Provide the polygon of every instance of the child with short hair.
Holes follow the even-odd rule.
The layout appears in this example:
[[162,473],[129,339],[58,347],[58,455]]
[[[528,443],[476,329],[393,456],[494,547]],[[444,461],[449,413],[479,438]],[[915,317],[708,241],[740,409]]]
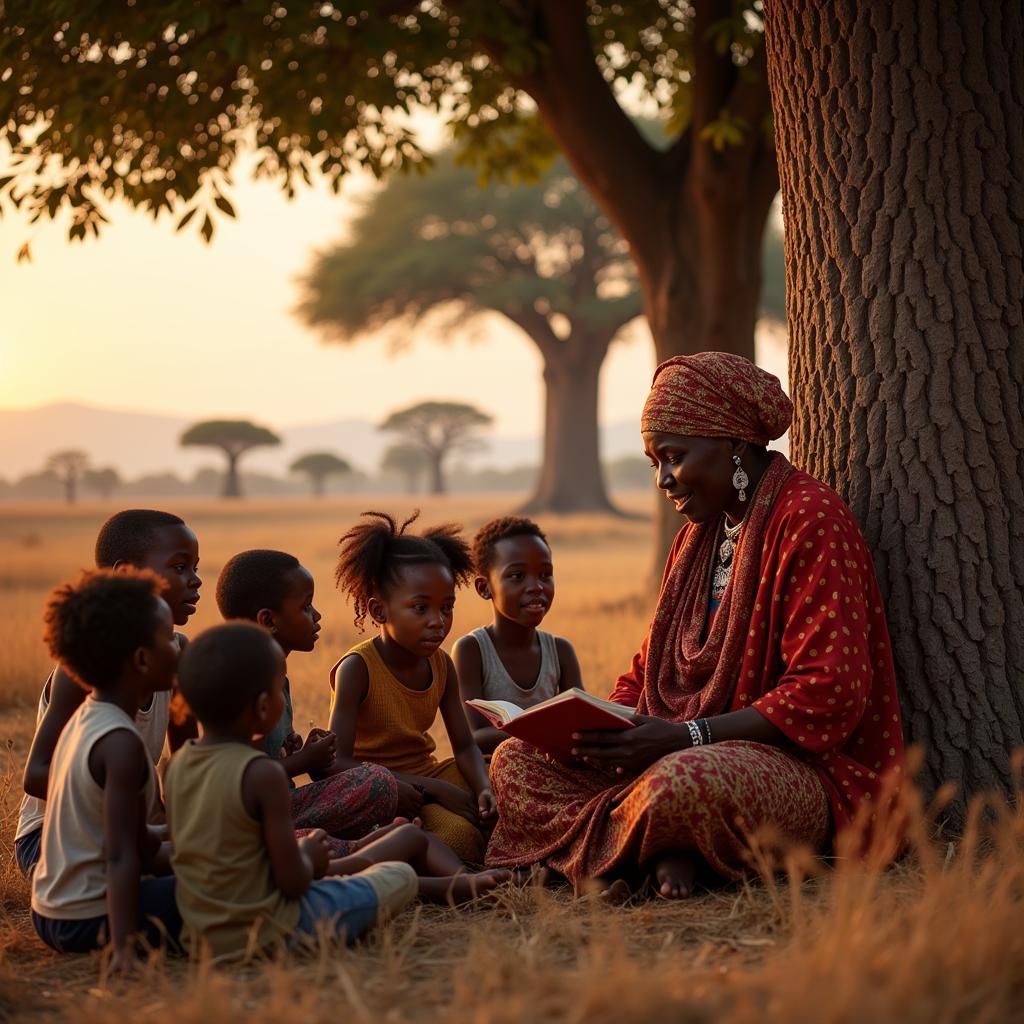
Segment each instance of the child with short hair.
[[[400,910],[416,896],[460,902],[507,880],[509,872],[495,871],[451,877],[461,867],[454,855],[409,823],[386,828],[381,838],[365,839],[351,856],[330,860],[325,832],[318,830],[297,840],[292,826],[288,779],[281,763],[253,745],[251,739],[271,733],[284,708],[285,657],[280,647],[264,628],[245,622],[229,622],[203,632],[190,646],[181,660],[179,675],[182,692],[203,725],[203,738],[187,742],[172,759],[166,778],[167,804],[184,944],[194,956],[207,947],[217,959],[252,954],[285,942],[294,945],[327,933],[350,941]],[[422,873],[449,877],[418,878],[410,859]]]
[[39,938],[58,952],[85,952],[101,947],[108,937],[113,947],[112,970],[128,969],[134,961],[133,937],[141,933],[154,946],[165,936],[175,940],[181,925],[175,902],[173,877],[143,878],[143,873],[168,871],[159,840],[144,825],[156,784],[152,762],[135,721],[139,707],[172,687],[179,653],[170,607],[161,597],[162,581],[152,572],[103,570],[84,573],[80,581],[56,588],[45,612],[45,638],[50,651],[89,692],[60,735],[52,758],[40,857],[32,878],[32,920]]
[[[344,766],[366,759],[390,769],[398,781],[400,814],[421,815],[425,829],[437,835],[466,862],[479,862],[485,844],[480,826],[491,824],[497,811],[481,753],[473,741],[460,697],[453,663],[440,646],[451,630],[456,587],[466,581],[472,567],[468,547],[453,524],[435,527],[418,536],[406,532],[418,513],[399,526],[389,514],[370,512],[340,539],[341,551],[336,572],[337,586],[353,600],[356,625],[360,627],[368,614],[379,627],[378,635],[351,648],[330,671],[334,694],[329,728],[337,737],[337,761]],[[455,757],[440,762],[432,755],[436,745],[428,733],[440,709]]]
[[[116,513],[101,526],[95,545],[96,568],[121,569],[127,567],[151,570],[164,581],[163,598],[171,609],[174,625],[183,626],[195,612],[202,582],[197,573],[199,554],[196,536],[178,515],[151,509],[130,509]],[[87,695],[62,666],[56,665],[43,685],[37,712],[36,729],[25,767],[24,791],[15,838],[16,861],[23,874],[28,877],[38,860],[51,760],[61,732]],[[160,691],[136,713],[135,721],[154,765],[159,762],[166,745],[171,753],[186,739],[196,735],[195,721],[185,710],[175,713],[173,691]],[[163,807],[156,791],[148,816],[151,825],[158,826],[163,823]],[[182,633],[175,637],[181,649],[188,642]]]
[[[334,765],[335,735],[321,730],[311,730],[305,740],[294,731],[290,684],[286,675],[284,686],[284,711],[275,726],[259,743],[270,758],[279,758],[289,778],[293,822],[298,829],[322,828],[332,837],[331,854],[338,857],[351,851],[351,841],[392,820],[397,809],[397,786],[391,773],[376,764],[359,764],[344,770]],[[313,604],[315,584],[311,573],[291,554],[275,550],[255,549],[239,553],[227,561],[218,579],[216,597],[219,610],[225,619],[245,619],[256,623],[271,632],[287,658],[294,652],[311,652],[319,638],[321,615]],[[306,773],[317,780],[297,788],[290,779]]]
[[[579,664],[571,642],[538,629],[554,601],[555,587],[551,549],[539,525],[526,517],[506,516],[487,522],[475,535],[472,550],[475,573],[474,586],[479,596],[492,602],[495,618],[490,626],[477,628],[456,642],[453,653],[462,699],[503,700],[527,709],[573,687],[582,688]],[[486,755],[508,736],[470,707],[468,711],[475,742]]]

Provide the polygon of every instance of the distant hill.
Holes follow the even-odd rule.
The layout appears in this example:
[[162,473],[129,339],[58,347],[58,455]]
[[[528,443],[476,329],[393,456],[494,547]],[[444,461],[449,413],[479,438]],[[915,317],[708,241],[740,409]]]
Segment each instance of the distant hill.
[[[66,402],[19,410],[0,410],[0,477],[10,480],[40,469],[49,453],[72,446],[86,451],[95,465],[112,465],[125,477],[168,472],[190,474],[202,466],[221,466],[216,452],[205,449],[182,449],[178,444],[179,435],[194,419]],[[290,462],[302,452],[317,449],[337,451],[359,469],[375,473],[383,451],[391,440],[366,419],[339,419],[289,427],[277,431],[283,439],[280,447],[255,450],[244,462],[248,470],[284,475]],[[461,460],[473,468],[488,466],[503,467],[538,464],[541,454],[540,437],[492,437],[487,438],[487,448]],[[639,420],[611,423],[602,430],[602,455],[606,460],[639,452]]]

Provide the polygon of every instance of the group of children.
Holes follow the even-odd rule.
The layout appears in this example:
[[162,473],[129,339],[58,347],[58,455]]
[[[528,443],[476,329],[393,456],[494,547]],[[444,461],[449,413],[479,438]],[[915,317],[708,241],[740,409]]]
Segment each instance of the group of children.
[[[383,513],[369,513],[342,537],[335,583],[353,603],[357,627],[370,617],[378,634],[350,649],[331,669],[332,703],[328,728],[296,732],[288,674],[289,656],[313,650],[321,628],[312,575],[293,555],[271,550],[242,551],[225,563],[215,595],[224,622],[189,641],[177,631],[194,613],[200,596],[199,541],[181,518],[164,512],[128,509],[104,523],[96,542],[96,570],[54,590],[45,609],[45,640],[57,664],[43,686],[15,842],[16,861],[32,882],[32,920],[41,939],[60,952],[83,952],[111,943],[113,970],[129,969],[143,941],[223,957],[243,956],[327,934],[353,939],[417,898],[456,903],[500,885],[510,873],[478,869],[497,810],[488,780],[486,757],[504,737],[463,702],[480,696],[531,706],[581,682],[573,646],[538,629],[554,598],[552,555],[543,531],[528,519],[507,516],[484,525],[470,547],[453,525],[417,533]],[[452,628],[456,589],[469,582],[494,608],[493,622],[458,640],[452,658],[440,648]],[[454,756],[438,761],[429,731],[440,710]],[[169,757],[161,786],[155,769]]]

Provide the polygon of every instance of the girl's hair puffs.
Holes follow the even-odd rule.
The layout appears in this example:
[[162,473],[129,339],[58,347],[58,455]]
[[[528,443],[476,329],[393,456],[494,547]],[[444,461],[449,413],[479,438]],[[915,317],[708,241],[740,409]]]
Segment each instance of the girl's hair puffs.
[[390,514],[374,511],[364,512],[361,518],[365,520],[352,527],[339,541],[341,551],[335,573],[336,587],[352,599],[355,614],[354,623],[361,630],[368,611],[368,603],[371,598],[382,593],[396,581],[398,573],[406,566],[417,564],[438,564],[450,570],[458,587],[466,584],[472,576],[473,564],[468,545],[460,535],[462,525],[449,523],[427,529],[420,535],[406,533],[407,528],[420,516],[417,509],[412,516],[399,525]]

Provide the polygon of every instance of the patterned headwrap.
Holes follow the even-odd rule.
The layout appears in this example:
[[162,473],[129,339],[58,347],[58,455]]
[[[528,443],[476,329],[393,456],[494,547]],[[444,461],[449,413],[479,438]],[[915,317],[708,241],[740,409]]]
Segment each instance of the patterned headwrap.
[[739,355],[719,352],[705,352],[670,358],[657,367],[641,419],[641,430],[662,432],[695,437],[729,437],[763,445],[785,433],[791,423],[793,407],[776,377]]

